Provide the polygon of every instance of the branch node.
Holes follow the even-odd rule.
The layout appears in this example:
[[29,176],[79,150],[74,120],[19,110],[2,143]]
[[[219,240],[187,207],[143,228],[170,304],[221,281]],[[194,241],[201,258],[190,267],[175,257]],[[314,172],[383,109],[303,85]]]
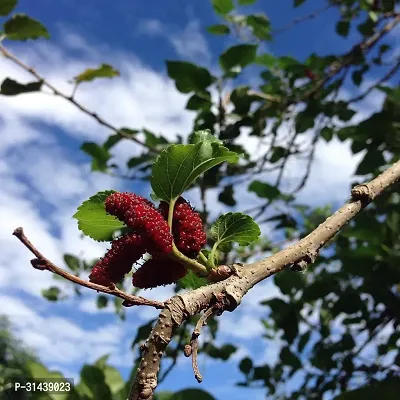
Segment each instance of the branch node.
[[353,200],[357,200],[361,201],[362,205],[365,206],[370,203],[373,199],[372,194],[368,185],[364,184],[360,184],[362,185],[356,185],[351,191],[351,195]]

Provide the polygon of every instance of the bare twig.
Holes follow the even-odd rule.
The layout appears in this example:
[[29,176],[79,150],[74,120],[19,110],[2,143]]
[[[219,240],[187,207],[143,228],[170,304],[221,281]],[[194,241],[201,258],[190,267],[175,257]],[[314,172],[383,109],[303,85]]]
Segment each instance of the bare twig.
[[22,227],[16,229],[13,233],[37,258],[31,261],[33,268],[41,270],[47,270],[68,280],[76,284],[104,293],[118,297],[124,300],[123,305],[128,307],[136,305],[142,305],[154,307],[161,310],[165,305],[161,302],[151,300],[138,296],[128,294],[118,289],[115,285],[108,287],[100,285],[87,281],[83,280],[76,276],[69,273],[58,267],[45,257],[36,248],[25,235]]
[[320,249],[331,239],[352,219],[365,207],[385,190],[400,180],[400,160],[369,183],[356,186],[352,191],[352,198],[308,235],[296,243],[265,259],[244,266],[234,265],[233,269],[234,273],[225,280],[196,289],[173,297],[164,303],[165,307],[160,314],[159,318],[143,348],[142,358],[128,400],[143,400],[151,398],[157,385],[157,377],[163,352],[170,341],[175,327],[179,326],[189,317],[197,314],[203,310],[210,310],[218,304],[223,304],[219,311],[233,311],[239,306],[244,295],[256,284],[288,267],[301,263],[312,264],[318,255]]
[[75,106],[84,113],[88,115],[97,121],[101,125],[111,130],[117,134],[138,144],[146,148],[155,153],[159,152],[156,148],[145,143],[139,139],[134,136],[127,133],[123,130],[119,129],[99,116],[94,112],[88,109],[80,103],[75,100],[74,96],[73,96],[76,90],[76,86],[74,87],[73,94],[70,96],[60,91],[55,87],[51,84],[33,68],[22,61],[1,44],[0,45],[0,53],[6,58],[10,60],[16,64],[24,70],[32,75],[45,86],[49,88],[55,96],[61,97]]
[[192,366],[195,377],[198,382],[201,383],[203,379],[198,367],[198,357],[197,359],[198,351],[198,338],[200,335],[202,327],[207,324],[207,320],[215,311],[214,307],[212,307],[207,310],[203,314],[198,321],[193,332],[191,340],[189,345],[190,347],[190,351],[188,351],[188,346],[184,356],[192,356]]

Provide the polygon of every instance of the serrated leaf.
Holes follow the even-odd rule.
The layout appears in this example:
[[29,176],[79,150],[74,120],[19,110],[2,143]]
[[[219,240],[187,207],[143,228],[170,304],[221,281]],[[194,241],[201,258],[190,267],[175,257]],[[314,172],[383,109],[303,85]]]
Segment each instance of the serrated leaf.
[[205,141],[221,144],[222,146],[223,142],[213,135],[209,129],[204,129],[206,130],[195,131],[189,138],[189,143],[192,144],[196,144]]
[[67,265],[71,271],[78,271],[80,268],[80,263],[78,258],[70,254],[64,254],[64,260]]
[[207,285],[208,281],[204,278],[199,277],[189,270],[185,276],[178,281],[179,288],[180,287],[184,289],[196,289],[203,286]]
[[113,232],[120,229],[125,228],[124,224],[113,216],[107,214],[104,205],[105,199],[116,191],[111,190],[99,192],[82,203],[82,205],[78,207],[78,211],[72,217],[78,220],[78,228],[86,235],[97,241],[111,241],[113,238]]
[[230,30],[228,26],[223,24],[217,24],[207,27],[207,31],[212,34],[217,35],[222,35],[229,34]]
[[198,66],[189,62],[179,61],[168,61],[167,59],[166,63],[168,76],[175,81],[176,88],[182,93],[197,92],[203,92],[206,88],[212,84],[215,78],[214,78],[207,69]]
[[4,32],[9,40],[22,40],[35,39],[43,37],[49,40],[50,36],[44,25],[43,25],[38,21],[29,17],[25,14],[20,13],[14,15],[8,20],[3,24]]
[[101,78],[112,78],[120,75],[119,71],[113,68],[111,65],[107,64],[101,64],[98,68],[92,69],[90,68],[85,70],[85,71],[78,75],[74,77],[75,82],[77,83],[93,81],[94,79]]
[[5,16],[11,13],[17,4],[17,0],[1,0],[0,3],[0,16]]
[[212,5],[216,13],[221,15],[223,16],[227,14],[233,10],[234,9],[234,5],[232,0],[212,0]]
[[22,84],[16,81],[9,78],[6,78],[2,83],[0,90],[0,94],[9,96],[21,94],[22,93],[26,93],[40,91],[43,83],[42,81],[35,82],[31,82],[26,84]]
[[256,193],[258,197],[265,198],[269,200],[273,200],[280,196],[281,193],[279,189],[274,186],[270,185],[269,183],[258,181],[256,180],[251,183],[248,188],[248,191]]
[[257,49],[257,45],[242,44],[233,46],[226,50],[219,58],[219,62],[223,70],[227,72],[236,67],[240,67],[242,68],[251,63],[255,61]]
[[172,145],[161,152],[153,165],[151,184],[154,194],[157,198],[168,202],[179,197],[201,174],[213,167],[223,162],[236,163],[239,159],[238,154],[229,150],[213,140],[203,140],[195,144],[183,145]]
[[230,250],[229,246],[234,242],[244,246],[248,245],[259,237],[261,233],[260,229],[256,222],[248,215],[238,212],[234,213],[232,212],[221,216],[215,221],[211,228],[211,235],[217,244],[218,248],[225,252]]

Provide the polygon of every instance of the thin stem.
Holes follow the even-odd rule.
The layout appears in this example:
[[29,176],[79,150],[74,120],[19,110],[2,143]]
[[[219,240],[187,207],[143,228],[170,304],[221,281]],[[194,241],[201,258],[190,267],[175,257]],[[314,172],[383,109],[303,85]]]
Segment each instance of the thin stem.
[[215,242],[213,246],[211,252],[210,259],[209,263],[210,262],[212,267],[215,268],[215,254],[218,246],[218,242]]
[[178,250],[175,244],[173,242],[172,248],[172,252],[170,256],[183,264],[189,269],[198,274],[206,276],[208,275],[208,272],[206,267],[195,260],[190,258],[186,256]]
[[176,199],[172,199],[169,204],[168,219],[168,226],[170,227],[170,231],[172,234],[173,219],[174,209],[176,201]]
[[115,285],[107,287],[87,281],[83,280],[76,276],[69,273],[58,267],[45,257],[37,249],[29,240],[25,235],[22,227],[15,229],[13,234],[37,257],[30,262],[35,269],[43,270],[47,270],[68,280],[76,284],[104,293],[111,294],[124,300],[123,305],[129,307],[135,305],[142,305],[151,306],[160,309],[164,308],[164,303],[147,299],[142,297],[128,294],[118,289]]

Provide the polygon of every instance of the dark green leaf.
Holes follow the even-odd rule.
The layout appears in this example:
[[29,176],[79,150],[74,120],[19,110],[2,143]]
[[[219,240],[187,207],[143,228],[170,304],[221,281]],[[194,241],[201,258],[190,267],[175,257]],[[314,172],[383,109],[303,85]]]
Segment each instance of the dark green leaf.
[[211,228],[211,236],[216,242],[218,247],[219,247],[224,251],[223,247],[233,242],[238,243],[243,246],[248,245],[259,237],[261,233],[260,229],[256,222],[249,216],[239,212],[235,213],[231,212],[221,216],[215,221]]
[[108,301],[108,297],[104,295],[99,295],[97,298],[97,308],[101,309],[107,307]]
[[357,30],[364,36],[370,36],[374,33],[375,25],[376,27],[376,22],[369,18],[363,23],[358,25]]
[[313,128],[314,126],[314,121],[315,117],[306,110],[298,113],[296,119],[296,123],[295,125],[297,134],[298,133],[302,133],[309,129]]
[[11,13],[17,4],[17,0],[1,0],[0,3],[0,16],[5,16]]
[[117,144],[122,138],[122,136],[118,134],[113,134],[115,135],[110,135],[106,141],[104,142],[103,147],[107,150],[108,150]]
[[347,37],[349,33],[350,27],[350,23],[349,21],[341,20],[336,25],[336,31],[340,36]]
[[258,197],[265,198],[269,200],[273,200],[277,198],[281,193],[279,189],[274,186],[270,185],[269,183],[258,181],[256,180],[251,183],[248,188],[248,191],[256,193]]
[[47,289],[43,289],[42,292],[41,292],[44,297],[50,301],[55,301],[59,300],[60,294],[61,292],[59,288],[54,286]]
[[221,15],[224,16],[229,13],[234,9],[234,5],[232,0],[212,0],[212,5],[216,13]]
[[7,39],[14,40],[22,40],[35,39],[43,37],[49,40],[50,36],[47,30],[40,22],[36,20],[31,18],[25,14],[14,14],[9,20],[4,23],[4,32],[7,36]]
[[134,346],[147,339],[151,332],[154,324],[155,320],[152,320],[147,323],[139,327],[139,328],[135,337],[135,338],[132,343],[132,348],[133,350]]
[[311,335],[311,331],[308,331],[302,335],[299,340],[298,345],[298,351],[301,353],[304,349],[309,340]]
[[275,163],[286,156],[287,152],[288,151],[284,148],[279,146],[277,146],[273,148],[271,158],[270,156],[270,161],[271,163]]
[[217,359],[221,359],[225,361],[229,359],[231,355],[235,353],[237,349],[238,348],[230,344],[226,344],[220,347],[217,347],[212,344],[213,343],[209,343],[205,342],[203,346],[203,351],[211,357]]
[[237,154],[220,145],[217,141],[211,140],[204,140],[198,143],[187,145],[171,145],[160,153],[153,166],[151,181],[151,185],[155,195],[160,199],[169,202],[178,197],[203,173],[213,167],[224,162],[236,163],[239,159]]
[[186,107],[186,109],[195,111],[200,110],[202,110],[209,111],[212,105],[211,98],[211,96],[209,92],[204,92],[206,93],[193,94],[188,101]]
[[294,0],[294,7],[297,7],[303,4],[306,0]]
[[228,206],[232,207],[237,204],[233,196],[234,194],[233,185],[227,185],[219,195],[218,198],[219,201],[224,204]]
[[363,159],[359,164],[355,173],[357,175],[365,175],[369,173],[373,173],[375,169],[386,164],[385,160],[381,151],[376,148],[369,148],[366,154]]
[[283,347],[280,353],[280,358],[283,363],[288,366],[290,366],[295,370],[299,369],[301,367],[301,363],[297,356],[291,351],[289,347],[285,346],[287,347]]
[[71,271],[78,271],[80,268],[80,263],[78,258],[70,254],[65,254],[64,256],[64,260],[67,265]]
[[253,35],[262,40],[271,40],[272,38],[271,31],[270,22],[266,15],[262,14],[252,14],[254,15],[249,15],[246,19],[248,27],[249,25],[252,29]]
[[84,365],[81,371],[80,378],[81,378],[80,383],[77,388],[79,391],[79,386],[82,386],[82,390],[88,391],[90,398],[97,399],[108,400],[112,400],[112,396],[111,391],[109,387],[105,381],[105,376],[102,370],[98,367],[93,366],[89,365]]
[[26,93],[40,91],[41,88],[43,83],[42,81],[35,82],[31,82],[26,84],[22,84],[16,81],[9,78],[6,78],[1,85],[0,94],[9,96],[16,95],[23,93]]
[[396,400],[398,397],[398,393],[400,393],[400,377],[389,377],[382,381],[375,382],[368,385],[352,391],[345,392],[334,398],[336,400],[374,400],[378,398],[389,400]]
[[120,75],[119,71],[115,69],[110,65],[106,64],[101,64],[98,68],[94,69],[86,69],[85,71],[78,75],[74,77],[75,82],[77,83],[93,81],[94,79],[101,78],[112,78]]
[[213,83],[214,79],[208,70],[188,62],[180,61],[166,61],[168,76],[175,81],[176,86],[179,91],[183,93],[196,92],[203,92]]
[[251,359],[247,357],[245,358],[243,358],[240,363],[239,366],[240,371],[247,375],[248,375],[253,367],[253,364]]
[[180,287],[184,289],[196,289],[203,286],[207,285],[208,281],[204,278],[199,277],[195,275],[192,271],[189,270],[185,276],[178,281],[179,288]]
[[277,274],[276,274],[274,278],[274,282],[279,288],[283,294],[287,295],[294,294],[298,291],[304,287],[305,283],[304,277],[300,274],[289,270],[285,270]]
[[111,194],[116,192],[112,190],[99,192],[82,203],[73,217],[78,220],[78,228],[86,235],[97,241],[111,241],[113,238],[113,232],[120,229],[125,228],[124,224],[113,216],[107,214],[104,205],[105,199]]
[[107,163],[111,156],[107,148],[99,146],[99,145],[93,142],[86,142],[82,144],[81,149],[83,151],[89,155],[93,158],[92,163],[92,171],[99,171],[103,172],[107,170]]
[[242,67],[242,68],[251,63],[255,60],[257,49],[257,45],[244,44],[240,44],[229,48],[220,56],[219,61],[221,66],[224,71],[228,71],[235,67]]
[[215,24],[217,25],[212,25],[208,27],[207,26],[207,31],[212,34],[217,35],[222,35],[229,34],[230,30],[228,26],[223,24]]
[[333,129],[328,127],[324,127],[321,129],[320,136],[327,142],[331,141],[333,137]]

